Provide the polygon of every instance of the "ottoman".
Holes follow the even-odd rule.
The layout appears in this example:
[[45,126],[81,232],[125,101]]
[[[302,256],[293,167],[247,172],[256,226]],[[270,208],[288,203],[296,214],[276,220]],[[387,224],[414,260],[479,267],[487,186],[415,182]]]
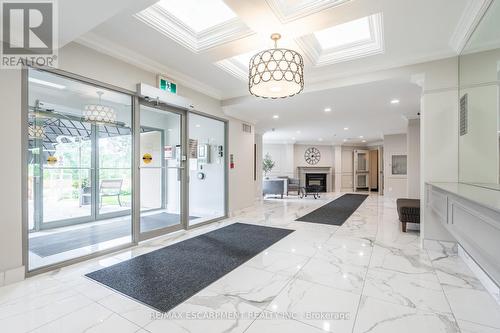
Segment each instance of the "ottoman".
[[396,200],[399,219],[402,224],[402,231],[406,233],[406,227],[407,223],[420,223],[420,199],[405,199],[401,198]]

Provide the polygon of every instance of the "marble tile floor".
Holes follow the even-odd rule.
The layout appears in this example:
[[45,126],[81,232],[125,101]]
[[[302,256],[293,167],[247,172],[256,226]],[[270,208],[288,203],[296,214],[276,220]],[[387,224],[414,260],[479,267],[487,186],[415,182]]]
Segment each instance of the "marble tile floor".
[[[271,333],[368,332],[465,332],[500,332],[500,307],[459,257],[445,247],[436,247],[426,250],[421,249],[419,235],[415,232],[401,233],[394,201],[374,194],[368,198],[342,227],[293,221],[342,194],[330,193],[317,200],[292,198],[281,200],[266,200],[240,212],[237,216],[193,230],[179,232],[142,243],[136,247],[30,278],[22,282],[0,288],[0,332],[21,332],[151,332],[224,332]],[[294,229],[296,231],[198,293],[166,314],[158,313],[148,307],[85,278],[84,274],[131,258],[235,222],[239,222]]]

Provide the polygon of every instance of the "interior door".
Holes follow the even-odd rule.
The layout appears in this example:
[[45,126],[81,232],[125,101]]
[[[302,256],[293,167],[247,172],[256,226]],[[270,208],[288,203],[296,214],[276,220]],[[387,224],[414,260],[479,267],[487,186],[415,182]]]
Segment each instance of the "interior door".
[[354,150],[354,191],[361,190],[369,190],[370,187],[369,170],[370,155],[368,150]]
[[177,230],[182,228],[185,222],[184,194],[183,183],[185,163],[184,141],[184,131],[183,127],[185,114],[181,111],[173,110],[142,101],[140,105],[140,127],[138,157],[139,161],[140,187],[140,205],[139,240],[154,237]]

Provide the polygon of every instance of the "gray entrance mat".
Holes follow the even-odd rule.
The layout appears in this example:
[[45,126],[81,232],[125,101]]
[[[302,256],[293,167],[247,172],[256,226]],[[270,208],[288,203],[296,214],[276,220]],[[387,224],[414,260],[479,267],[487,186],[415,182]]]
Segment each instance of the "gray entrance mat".
[[88,274],[86,276],[161,312],[167,312],[264,250],[276,242],[290,234],[293,230],[238,223],[231,225],[163,248]]
[[[72,250],[131,235],[131,223],[129,219],[122,219],[115,221],[101,224],[97,224],[83,228],[35,237],[29,239],[29,250],[39,256],[45,257]],[[141,232],[145,232],[179,224],[180,219],[180,215],[162,212],[155,214],[141,217]],[[198,217],[189,217],[190,221]]]
[[297,221],[324,224],[341,226],[357,209],[364,201],[369,196],[362,194],[344,194],[344,195],[331,202],[330,202],[319,208],[295,220]]

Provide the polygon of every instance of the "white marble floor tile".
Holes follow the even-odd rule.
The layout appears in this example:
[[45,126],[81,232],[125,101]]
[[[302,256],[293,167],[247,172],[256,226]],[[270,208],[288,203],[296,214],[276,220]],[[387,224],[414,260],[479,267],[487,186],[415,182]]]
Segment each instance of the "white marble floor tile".
[[364,297],[361,301],[358,314],[356,320],[356,324],[354,329],[354,333],[399,333],[403,332],[408,333],[420,333],[424,332],[441,333],[460,333],[459,329],[453,317],[449,315],[433,313],[382,301],[369,297]]
[[365,246],[357,246],[360,244],[370,244],[368,243],[364,243],[367,239],[359,240],[356,245],[350,240],[345,243],[342,240],[350,239],[345,237],[333,237],[319,248],[314,258],[316,258],[328,261],[334,264],[341,264],[358,266],[363,267],[368,267],[372,251],[372,247],[367,245]]
[[259,319],[252,323],[252,324],[245,333],[320,333],[325,331],[317,328],[292,319],[276,319],[272,318],[266,319]]
[[0,327],[3,331],[11,333],[22,332],[27,332],[89,305],[93,301],[74,291],[66,291],[64,292],[58,292],[54,294],[40,296],[35,298],[25,298],[19,299],[11,303],[5,303],[0,308]]
[[500,333],[500,328],[495,328],[482,325],[462,320],[457,320],[462,333]]
[[438,280],[432,281],[387,270],[377,269],[369,269],[363,292],[363,295],[369,296],[380,299],[385,301],[423,310],[434,312],[451,313],[450,307],[444,293],[441,285]]
[[296,276],[297,278],[311,282],[320,284],[340,289],[359,294],[361,294],[367,270],[365,267],[341,264],[312,257],[303,268]]
[[129,298],[117,293],[114,293],[98,301],[98,303],[102,305],[108,309],[118,314],[128,320],[142,327],[153,321],[156,316],[158,316],[159,312],[151,308]]
[[113,331],[122,333],[133,333],[140,329],[140,327],[123,318],[102,306],[96,303],[91,303],[91,304],[81,309],[49,323],[34,330],[33,333],[67,333],[90,332],[96,333],[100,332],[104,333]]
[[144,328],[153,333],[174,332],[206,333],[229,332],[235,333],[245,331],[255,319],[259,317],[262,309],[249,304],[244,300],[238,297],[225,296],[209,291],[202,291],[175,308],[165,315],[159,317]]
[[239,267],[207,287],[207,290],[226,296],[237,298],[247,303],[262,309],[266,307],[280,292],[290,280],[289,276],[257,269],[250,267]]
[[245,263],[244,266],[247,266],[271,272],[291,276],[295,275],[304,265],[309,259],[309,257],[292,254],[274,250],[265,250],[265,251],[256,256]]
[[435,274],[430,260],[425,252],[417,250],[404,250],[387,246],[375,245],[372,254],[370,264],[370,268],[379,268],[396,271],[407,275],[416,277],[420,279],[427,279],[431,281],[435,281]]
[[303,280],[295,279],[271,303],[267,310],[275,312],[282,312],[292,313],[298,320],[302,322],[330,332],[350,332],[352,329],[356,312],[358,305],[360,296],[356,294],[312,283]]
[[460,257],[456,255],[449,256],[436,253],[432,251],[427,251],[433,259],[432,264],[439,279],[442,284],[465,288],[480,289],[484,289],[484,288],[479,280]]
[[487,291],[468,288],[462,288],[444,285],[443,288],[452,310],[457,320],[464,320],[491,327],[500,328],[500,307],[493,298]]

